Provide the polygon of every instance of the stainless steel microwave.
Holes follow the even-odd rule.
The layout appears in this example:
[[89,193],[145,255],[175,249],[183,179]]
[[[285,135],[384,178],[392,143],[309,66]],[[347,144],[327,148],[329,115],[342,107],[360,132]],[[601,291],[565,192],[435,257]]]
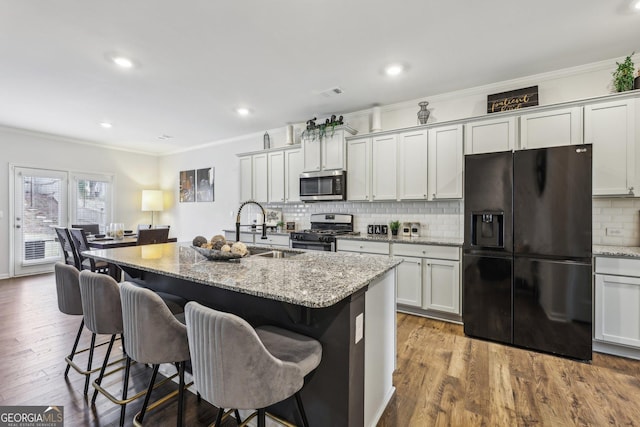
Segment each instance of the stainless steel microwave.
[[309,202],[318,201],[346,200],[346,171],[340,170],[332,171],[310,172],[300,174],[300,200]]

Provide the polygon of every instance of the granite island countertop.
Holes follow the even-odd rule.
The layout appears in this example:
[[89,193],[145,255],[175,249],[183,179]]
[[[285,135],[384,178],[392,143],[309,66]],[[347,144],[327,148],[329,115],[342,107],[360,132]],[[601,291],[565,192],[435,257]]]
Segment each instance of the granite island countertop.
[[106,261],[124,267],[129,267],[229,290],[312,308],[328,307],[353,294],[401,263],[401,259],[383,255],[369,255],[314,251],[290,251],[299,253],[289,258],[276,259],[253,255],[232,262],[218,261],[210,261],[193,249],[189,243],[168,243],[164,244],[88,251],[83,254],[98,260]]
[[463,239],[459,238],[427,237],[429,236],[411,237],[405,237],[400,235],[396,236],[386,235],[377,235],[361,234],[359,235],[343,235],[337,236],[338,239],[342,239],[366,241],[372,241],[394,243],[425,244],[432,245],[455,246],[461,247],[463,244]]
[[592,248],[592,252],[593,256],[621,257],[640,258],[640,247],[613,246],[601,245],[594,245]]

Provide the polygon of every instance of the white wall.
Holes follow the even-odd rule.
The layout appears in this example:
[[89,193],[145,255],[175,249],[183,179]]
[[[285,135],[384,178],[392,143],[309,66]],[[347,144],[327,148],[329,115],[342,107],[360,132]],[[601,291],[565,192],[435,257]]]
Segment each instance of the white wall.
[[155,188],[158,184],[158,157],[117,150],[106,149],[91,145],[78,143],[51,136],[5,128],[0,128],[0,146],[1,150],[0,171],[0,209],[3,213],[0,223],[0,278],[9,275],[10,232],[9,177],[10,171],[9,164],[21,166],[71,171],[114,174],[115,178],[115,206],[113,218],[129,227],[133,228],[139,223],[150,223],[150,213],[140,211],[141,189]]
[[[430,119],[429,124],[464,118],[486,115],[486,101],[489,94],[535,85],[539,86],[539,105],[546,105],[603,95],[611,93],[611,73],[615,67],[615,59],[597,63],[464,90],[450,93],[426,96],[397,104],[381,106],[383,130],[390,130],[415,126],[417,122],[418,101],[429,100]],[[216,200],[212,203],[174,203],[173,208],[163,214],[163,222],[170,223],[174,226],[180,240],[189,240],[199,234],[207,236],[219,233],[224,229],[232,229],[235,221],[235,213],[240,203],[238,181],[239,174],[236,154],[263,149],[262,134],[251,134],[233,140],[216,142],[207,147],[163,157],[160,162],[161,186],[177,199],[179,170],[216,166]],[[431,237],[462,238],[462,215],[463,205],[461,201],[440,202],[408,202],[396,203],[384,202],[360,203],[340,202],[287,205],[272,205],[283,208],[283,221],[296,221],[298,229],[309,227],[308,214],[320,212],[349,212],[355,214],[355,226],[358,231],[364,232],[368,223],[386,223],[393,220],[422,222],[422,234]],[[370,109],[344,114],[346,122],[360,133],[368,133],[370,128]],[[273,147],[285,146],[285,127],[269,130]],[[593,243],[612,241],[603,238],[596,231]],[[304,123],[295,125],[295,134],[299,135]],[[602,228],[601,222],[594,222],[594,229]]]

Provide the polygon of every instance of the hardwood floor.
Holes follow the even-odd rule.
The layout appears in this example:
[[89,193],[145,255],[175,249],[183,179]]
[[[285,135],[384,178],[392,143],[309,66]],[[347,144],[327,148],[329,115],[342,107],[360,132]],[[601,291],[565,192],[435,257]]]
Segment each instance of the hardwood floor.
[[[378,425],[382,427],[403,426],[567,426],[640,425],[640,362],[594,353],[593,363],[587,364],[465,337],[461,326],[403,314],[398,314],[398,361],[394,381],[397,392]],[[72,370],[66,381],[63,376],[65,366],[64,357],[71,347],[80,321],[80,316],[68,316],[58,312],[54,276],[49,274],[0,281],[0,380],[0,405],[63,405],[65,413],[65,426],[114,426],[118,424],[119,408],[100,395],[94,408],[83,397],[84,378]],[[204,401],[198,402],[193,394],[187,393],[185,426],[207,426],[215,420],[216,409]],[[145,418],[145,426],[175,426],[176,406],[173,401]],[[132,390],[145,388],[151,370],[138,365],[133,367]],[[105,381],[111,391],[118,392],[122,382],[119,373]],[[139,400],[127,406],[127,426],[143,402]],[[100,363],[106,347],[102,347],[95,356],[94,363]],[[229,419],[224,427],[236,426],[235,420]],[[176,387],[171,384],[154,397]],[[85,346],[89,337],[88,333],[84,337]]]
[[592,364],[579,362],[465,337],[461,326],[407,315],[398,314],[398,363],[394,378],[397,392],[378,425],[383,427],[399,426],[571,426],[640,425],[640,361],[621,358],[595,353]]

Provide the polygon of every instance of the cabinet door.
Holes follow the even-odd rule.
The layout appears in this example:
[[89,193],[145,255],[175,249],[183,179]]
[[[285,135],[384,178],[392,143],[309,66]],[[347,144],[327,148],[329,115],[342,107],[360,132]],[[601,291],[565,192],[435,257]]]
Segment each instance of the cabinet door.
[[428,165],[429,177],[429,186],[430,200],[443,199],[453,199],[462,198],[463,178],[463,129],[462,125],[455,125],[429,129],[429,161]]
[[422,307],[422,259],[416,258],[402,257],[403,261],[397,268],[397,303],[410,306],[418,307]]
[[303,171],[303,163],[302,150],[298,148],[299,149],[285,150],[285,202],[299,202],[300,198],[299,194],[300,188],[300,175]]
[[321,169],[320,142],[317,137],[314,139],[307,139],[303,140],[302,144],[303,156],[304,160],[303,164],[304,172],[309,172],[318,171]]
[[423,300],[423,309],[441,311],[456,314],[460,314],[460,285],[459,262],[442,260],[425,259],[425,282]]
[[595,338],[603,341],[636,347],[640,348],[640,278],[632,277],[595,274]]
[[267,155],[266,154],[261,154],[253,155],[253,200],[260,202],[267,202],[268,198],[268,179]]
[[618,100],[618,101],[594,104],[585,106],[585,142],[593,144],[593,195],[633,195],[633,182],[635,174],[635,146],[636,142],[635,109],[635,100]]
[[252,200],[253,196],[253,177],[252,160],[252,156],[247,156],[243,157],[240,157],[240,201]]
[[270,203],[285,202],[285,186],[284,173],[285,155],[284,151],[268,152],[268,200]]
[[465,126],[465,143],[464,154],[475,154],[515,150],[516,146],[516,117],[506,117],[498,119],[480,121],[467,123]]
[[397,140],[396,135],[384,135],[386,136],[374,137],[372,141],[372,200],[395,200],[397,197],[397,178],[396,174],[397,168]]
[[345,161],[344,130],[340,130],[332,131],[330,128],[322,139],[321,146],[321,151],[322,161],[321,166],[323,170],[327,170],[344,169]]
[[582,144],[582,107],[573,107],[564,109],[552,110],[529,114],[520,115],[520,140],[522,149],[531,149],[576,144]]
[[363,201],[370,200],[371,180],[371,140],[366,138],[347,141],[347,198],[351,201]]
[[399,199],[427,200],[428,196],[428,134],[426,130],[421,131],[401,133],[398,140],[398,161]]

